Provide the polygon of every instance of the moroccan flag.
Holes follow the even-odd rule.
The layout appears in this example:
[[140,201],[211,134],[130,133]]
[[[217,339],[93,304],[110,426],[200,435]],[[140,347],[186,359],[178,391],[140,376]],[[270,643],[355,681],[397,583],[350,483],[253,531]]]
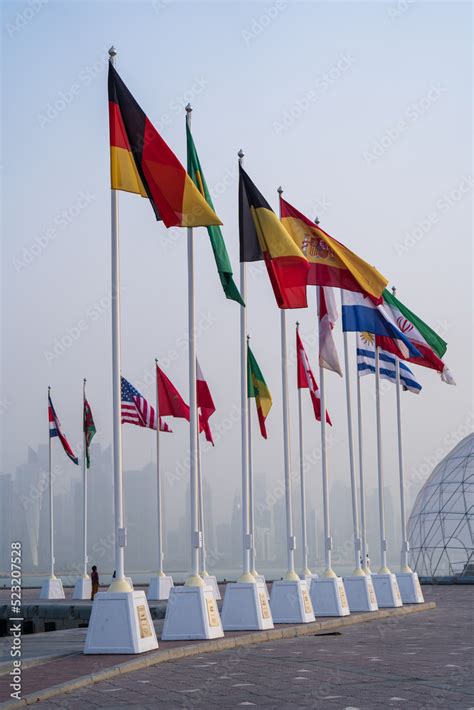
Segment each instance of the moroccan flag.
[[[233,279],[233,274],[222,232],[219,226],[208,226],[207,228],[217,268],[223,289],[227,298],[235,301],[244,306],[241,295]],[[188,173],[199,191],[211,208],[214,209],[214,207],[200,163],[189,126],[186,123],[187,143],[187,163]]]
[[90,447],[92,439],[96,433],[96,429],[93,418],[91,409],[87,399],[84,399],[83,426],[85,445],[85,450],[86,462],[87,468],[90,468]]
[[[319,390],[301,339],[297,329],[296,336],[297,360],[297,389],[309,388],[311,399],[316,420],[321,422],[321,403]],[[332,426],[332,423],[326,408],[326,422]]]
[[184,168],[156,130],[129,91],[113,66],[109,63],[108,85],[111,161],[111,189],[123,190],[148,197],[158,220],[162,220],[167,227],[178,226],[189,227],[198,226],[221,225],[220,220],[196,187]]
[[318,287],[319,291],[319,363],[320,367],[336,372],[342,377],[342,372],[337,352],[332,333],[333,328],[338,316],[335,298],[333,289],[329,287]]
[[190,412],[189,405],[185,403],[183,399],[176,388],[162,370],[157,365],[158,391],[158,397],[159,413],[160,417],[167,416],[172,416],[178,418],[183,418],[190,421]]
[[264,260],[273,289],[278,307],[283,309],[307,307],[306,287],[309,265],[301,249],[297,246],[267,202],[240,165],[239,204],[240,262],[250,262]]
[[280,211],[282,223],[310,264],[308,279],[308,285],[332,286],[352,291],[367,293],[380,302],[383,291],[388,282],[383,275],[353,252],[329,235],[280,196]]
[[197,400],[197,406],[200,411],[200,431],[204,431],[206,439],[209,442],[214,446],[212,434],[209,424],[209,419],[215,411],[215,406],[207,383],[201,369],[198,361],[196,359],[196,378]]
[[49,425],[50,439],[54,437],[58,437],[67,456],[74,464],[78,465],[78,458],[72,449],[66,437],[61,430],[61,426],[53,405],[50,394],[48,389],[48,411]]
[[258,364],[249,346],[248,345],[247,350],[248,386],[248,398],[255,398],[256,405],[260,429],[262,435],[266,440],[267,436],[265,422],[272,405],[272,400],[271,395]]
[[[419,352],[419,356],[405,358],[410,362],[418,365],[436,370],[440,375],[442,380],[448,384],[456,384],[448,368],[441,359],[446,352],[447,344],[437,333],[412,312],[389,291],[385,290],[383,294],[385,308],[390,312],[393,319],[399,328]],[[377,338],[377,344],[391,352],[384,338]]]

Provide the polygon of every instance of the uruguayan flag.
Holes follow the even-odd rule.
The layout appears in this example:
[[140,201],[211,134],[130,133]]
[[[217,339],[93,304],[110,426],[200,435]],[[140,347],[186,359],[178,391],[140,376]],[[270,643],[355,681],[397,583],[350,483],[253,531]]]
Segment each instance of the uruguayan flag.
[[[375,347],[374,343],[375,339],[371,333],[358,333],[357,338],[357,359],[358,375],[361,376],[375,373]],[[396,383],[396,361],[393,355],[383,350],[379,350],[379,359],[380,377]],[[422,387],[417,381],[413,373],[403,361],[400,361],[400,380],[404,389],[417,394],[421,391]]]

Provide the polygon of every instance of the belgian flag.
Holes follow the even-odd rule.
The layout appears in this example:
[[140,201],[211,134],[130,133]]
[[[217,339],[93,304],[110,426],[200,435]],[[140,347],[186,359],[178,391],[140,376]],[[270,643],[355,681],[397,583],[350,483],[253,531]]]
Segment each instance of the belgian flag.
[[262,435],[266,440],[267,436],[265,421],[272,406],[272,398],[259,366],[249,346],[247,346],[248,391],[248,398],[255,398],[256,405],[260,429]]
[[111,162],[111,188],[139,194],[149,198],[157,219],[162,220],[167,227],[177,226],[188,227],[218,225],[222,224],[213,210],[200,193],[177,158],[155,129],[126,86],[110,62],[108,80]]
[[293,240],[267,202],[240,165],[239,205],[240,262],[251,262],[264,259],[279,309],[307,308],[306,288],[309,264],[301,250]]

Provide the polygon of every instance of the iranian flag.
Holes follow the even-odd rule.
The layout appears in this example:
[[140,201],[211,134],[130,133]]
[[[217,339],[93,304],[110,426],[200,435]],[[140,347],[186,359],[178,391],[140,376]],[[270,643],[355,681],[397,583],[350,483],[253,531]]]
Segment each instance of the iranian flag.
[[[456,384],[448,368],[442,360],[447,348],[447,343],[429,326],[411,311],[392,294],[387,289],[383,293],[384,304],[391,314],[397,326],[416,348],[420,352],[421,357],[410,357],[406,358],[409,362],[435,370],[439,373],[443,382],[454,385]],[[385,338],[377,338],[377,344],[386,350]]]

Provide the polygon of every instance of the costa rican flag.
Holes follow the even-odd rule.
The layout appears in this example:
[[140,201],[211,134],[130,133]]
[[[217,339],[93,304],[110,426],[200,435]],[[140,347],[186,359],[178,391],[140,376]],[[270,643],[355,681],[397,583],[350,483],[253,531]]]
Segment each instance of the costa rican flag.
[[74,464],[78,465],[78,458],[74,453],[65,436],[62,432],[59,420],[57,416],[49,392],[48,395],[48,412],[49,422],[50,438],[58,437],[67,456]]
[[[152,429],[156,429],[156,417],[155,410],[139,392],[123,377],[121,377],[121,423],[130,423],[138,426]],[[160,431],[167,432],[172,431],[166,423],[160,418]]]

